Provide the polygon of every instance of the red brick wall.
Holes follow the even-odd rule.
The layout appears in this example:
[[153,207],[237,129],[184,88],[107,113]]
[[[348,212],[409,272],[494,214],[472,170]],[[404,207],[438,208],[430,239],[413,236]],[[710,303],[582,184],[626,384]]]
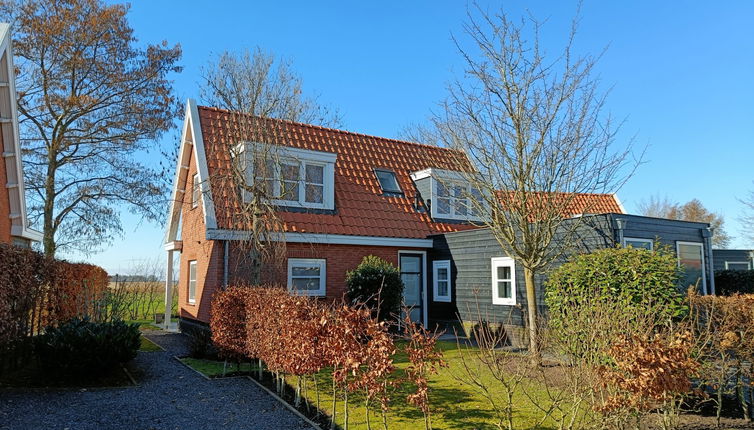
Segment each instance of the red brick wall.
[[[192,208],[191,199],[191,185],[193,176],[197,170],[192,150],[187,181],[188,186],[183,195],[181,222],[181,239],[183,243],[178,276],[179,302],[180,316],[198,320],[208,322],[212,291],[222,284],[223,268],[223,249],[221,242],[205,240],[205,230],[204,217],[201,202],[196,208]],[[191,305],[188,301],[188,291],[189,263],[193,260],[197,261],[196,303]]]
[[[6,162],[16,159],[12,158],[5,159],[7,158],[0,156],[0,243],[11,243],[11,233],[10,206],[8,191],[8,188],[4,185],[7,183]],[[0,153],[10,151],[12,148],[6,148],[2,140],[2,136],[0,133]]]

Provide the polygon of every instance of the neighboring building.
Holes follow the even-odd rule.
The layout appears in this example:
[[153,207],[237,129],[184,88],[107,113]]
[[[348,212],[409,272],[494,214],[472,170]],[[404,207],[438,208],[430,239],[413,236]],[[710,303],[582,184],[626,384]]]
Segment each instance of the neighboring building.
[[714,271],[729,270],[754,270],[754,250],[713,249],[714,263]]
[[16,101],[15,78],[15,72],[13,64],[10,29],[9,24],[0,23],[0,153],[2,157],[0,164],[0,243],[7,243],[30,248],[32,241],[42,241],[42,234],[29,228],[26,213],[25,194],[19,136],[19,127]]
[[[465,322],[475,322],[481,317],[489,323],[503,324],[508,330],[509,335],[516,336],[512,327],[523,327],[527,302],[524,278],[523,267],[505,254],[488,228],[471,231],[450,233],[434,236],[434,244],[430,256],[433,269],[429,274],[431,289],[430,319],[438,323]],[[654,249],[656,245],[667,246],[679,256],[679,265],[684,268],[684,285],[698,285],[702,294],[714,294],[714,280],[712,274],[711,233],[708,224],[611,213],[590,216],[585,220],[580,220],[583,224],[574,252],[588,252],[620,245]],[[541,272],[536,280],[538,289],[537,295],[540,312],[545,311],[543,284],[547,274]],[[446,294],[438,300],[436,296],[438,282],[442,282]]]
[[[404,302],[412,307],[411,318],[424,323],[449,321],[460,311],[459,304],[469,302],[471,291],[477,289],[493,314],[523,302],[516,279],[496,279],[495,285],[508,285],[513,297],[492,303],[494,290],[490,266],[508,264],[510,277],[520,270],[502,252],[487,229],[480,228],[460,189],[473,192],[458,172],[471,167],[462,154],[447,149],[285,121],[254,118],[269,127],[280,127],[282,138],[275,147],[281,154],[270,178],[257,178],[288,190],[287,197],[273,202],[285,227],[285,262],[264,279],[283,283],[300,294],[337,299],[344,295],[346,271],[354,269],[366,255],[376,255],[398,266],[405,285]],[[238,224],[239,189],[218,183],[218,178],[227,177],[235,157],[244,157],[252,145],[269,144],[244,131],[246,116],[214,108],[200,107],[189,99],[177,166],[165,245],[168,254],[166,294],[173,286],[173,254],[180,251],[179,308],[182,323],[208,323],[212,293],[218,289],[244,280],[244,271],[237,259],[243,251],[238,242],[249,235]],[[692,267],[695,252],[701,252],[699,267],[704,278],[708,250],[707,225],[627,216],[616,196],[603,194],[579,194],[565,217],[603,214],[602,223],[584,236],[600,235],[599,247],[613,246],[625,239],[635,246],[649,246],[657,236],[678,246]],[[247,181],[254,177],[253,162],[246,162]],[[712,288],[712,281],[703,288]]]

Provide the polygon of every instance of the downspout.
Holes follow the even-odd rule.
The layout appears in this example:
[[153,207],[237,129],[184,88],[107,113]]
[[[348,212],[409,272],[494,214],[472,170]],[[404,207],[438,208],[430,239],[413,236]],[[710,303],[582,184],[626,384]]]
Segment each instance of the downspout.
[[716,295],[715,284],[714,267],[712,247],[712,237],[714,233],[714,229],[711,227],[707,227],[706,234],[703,230],[703,235],[705,235],[705,246],[707,257],[707,264],[709,268],[708,272],[709,274],[709,281],[707,294],[712,295]]
[[223,241],[224,246],[223,269],[223,289],[227,288],[228,284],[228,271],[229,249],[229,240]]

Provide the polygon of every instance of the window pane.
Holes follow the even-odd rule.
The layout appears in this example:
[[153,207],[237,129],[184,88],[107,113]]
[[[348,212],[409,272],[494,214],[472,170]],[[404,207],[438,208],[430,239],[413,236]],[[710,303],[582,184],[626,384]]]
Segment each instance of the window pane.
[[457,215],[466,215],[467,213],[467,203],[465,199],[456,199],[455,202],[454,208],[456,216]]
[[444,267],[440,267],[442,268],[438,268],[437,275],[438,280],[447,280],[448,278],[448,269]]
[[298,266],[292,268],[292,276],[296,277],[300,276],[309,277],[320,277],[320,266],[316,265],[312,266]]
[[320,185],[308,184],[306,186],[306,193],[305,198],[306,202],[313,203],[323,203],[324,186]]
[[446,186],[442,183],[438,181],[437,184],[437,196],[440,197],[450,197],[450,193]]
[[511,292],[511,282],[509,281],[499,281],[498,284],[498,297],[501,298],[510,298],[512,297]]
[[388,192],[395,192],[399,193],[401,190],[397,182],[395,175],[395,173],[390,171],[376,170],[375,173],[377,177],[381,187],[383,191]]
[[401,256],[400,265],[400,269],[401,273],[420,273],[421,257],[415,256],[409,256],[403,255],[405,256]]
[[286,181],[282,181],[281,184],[281,194],[280,198],[283,200],[294,201],[299,201],[299,181],[294,182]]
[[498,266],[497,269],[498,280],[510,280],[511,278],[511,267],[509,266]]
[[438,296],[447,296],[448,294],[448,282],[446,281],[438,281]]
[[301,291],[315,291],[320,289],[320,278],[295,278],[291,280],[293,289]]
[[648,250],[652,250],[652,242],[638,241],[627,239],[626,242],[626,247],[641,248],[647,249]]
[[747,263],[740,263],[728,262],[727,265],[727,270],[749,270],[749,264]]
[[437,205],[436,212],[439,214],[450,214],[450,199],[448,198],[438,198],[437,201]]
[[306,164],[305,169],[306,181],[310,183],[320,184],[324,184],[324,167],[319,165],[312,165]]
[[680,264],[684,267],[684,282],[683,286],[687,287],[691,285],[695,285],[702,277],[702,248],[700,245],[680,244],[678,246],[678,256]]
[[299,173],[300,173],[298,164],[293,164],[283,163],[281,166],[281,175],[283,180],[292,180],[299,181]]

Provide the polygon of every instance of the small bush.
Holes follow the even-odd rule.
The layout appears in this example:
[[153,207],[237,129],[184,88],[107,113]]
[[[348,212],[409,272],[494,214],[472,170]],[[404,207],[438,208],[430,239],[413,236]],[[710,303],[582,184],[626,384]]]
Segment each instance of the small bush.
[[83,319],[75,318],[56,327],[47,327],[45,334],[37,337],[35,351],[41,368],[51,374],[63,376],[98,376],[106,373],[120,364],[126,363],[135,357],[140,346],[140,332],[137,324],[128,324],[121,321],[98,323]]
[[726,296],[739,293],[742,294],[754,294],[754,271],[724,270],[724,271],[715,271],[715,286],[716,294]]
[[379,309],[378,320],[383,321],[392,319],[399,314],[404,288],[399,269],[390,263],[376,256],[366,256],[355,270],[347,272],[347,298],[352,304],[361,303],[374,310]]

